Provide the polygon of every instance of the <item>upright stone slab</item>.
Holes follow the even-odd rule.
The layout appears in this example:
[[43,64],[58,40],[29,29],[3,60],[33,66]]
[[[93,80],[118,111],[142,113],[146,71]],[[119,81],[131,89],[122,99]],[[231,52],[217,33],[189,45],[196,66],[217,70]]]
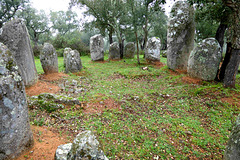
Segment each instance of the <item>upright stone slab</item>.
[[103,37],[99,34],[100,35],[96,35],[90,38],[90,48],[91,60],[94,61],[103,61],[104,59],[104,42]]
[[148,40],[145,51],[145,57],[146,61],[152,62],[156,61],[160,61],[160,55],[161,43],[160,39],[156,37],[153,37],[149,39]]
[[81,71],[82,67],[82,65],[80,55],[78,51],[76,50],[71,50],[73,51],[69,51],[71,52],[67,54],[66,66],[65,71],[67,74],[68,72],[75,73]]
[[33,138],[32,133],[30,129],[28,113],[28,108],[26,99],[25,88],[20,72],[19,68],[16,64],[13,56],[6,46],[0,43],[0,160],[14,158],[16,157],[25,150],[29,148],[33,143]]
[[71,53],[69,52],[73,50],[70,48],[65,48],[64,51],[63,55],[64,61],[64,67],[66,67],[67,55],[67,54]]
[[221,52],[221,48],[219,44],[215,38],[207,38],[198,44],[191,53],[189,57],[187,71],[190,76],[193,77],[199,78],[205,80],[214,80],[217,74],[222,55]]
[[226,160],[239,160],[240,158],[240,115],[238,115],[235,125],[234,125],[230,135],[228,143],[226,148],[225,151],[223,159]]
[[135,46],[134,42],[130,42],[126,44],[123,57],[126,58],[134,58],[135,52]]
[[40,54],[40,58],[41,64],[45,74],[56,73],[58,73],[58,59],[57,54],[55,49],[52,45],[48,43],[44,43],[43,49],[42,50]]
[[187,70],[188,59],[191,52],[194,46],[194,36],[195,32],[194,15],[194,10],[192,6],[185,1],[176,1],[171,10],[170,17],[168,24],[168,28],[167,43],[168,47],[167,52],[167,65],[169,68],[174,70],[178,69]]
[[113,42],[115,43],[110,44],[109,51],[109,60],[116,60],[120,59],[120,53],[119,44],[117,42]]
[[2,31],[0,31],[0,42],[4,43],[9,49],[12,53],[15,60],[20,70],[21,75],[23,79],[25,86],[31,86],[36,83],[38,78],[33,53],[33,51],[31,47],[30,42],[28,31],[23,21],[19,19],[15,19],[15,20],[9,22],[2,27]]

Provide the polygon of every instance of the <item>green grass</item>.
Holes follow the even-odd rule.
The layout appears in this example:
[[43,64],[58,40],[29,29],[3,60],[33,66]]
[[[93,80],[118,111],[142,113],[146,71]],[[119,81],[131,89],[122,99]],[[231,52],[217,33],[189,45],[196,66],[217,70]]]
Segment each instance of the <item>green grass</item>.
[[[104,112],[100,113],[85,113],[84,109],[73,106],[62,109],[49,113],[40,109],[30,109],[30,118],[32,123],[36,125],[45,125],[51,127],[58,128],[60,132],[64,131],[73,138],[79,131],[86,130],[91,130],[97,135],[105,153],[109,159],[212,159],[221,159],[233,124],[239,112],[240,88],[240,74],[237,75],[236,85],[236,89],[223,88],[221,83],[211,82],[203,82],[200,84],[192,84],[183,82],[184,73],[180,74],[173,74],[166,66],[162,67],[157,67],[151,64],[147,64],[141,56],[141,65],[137,65],[136,59],[129,59],[120,61],[92,62],[89,57],[85,56],[80,58],[84,67],[79,76],[72,74],[64,80],[69,82],[65,86],[65,90],[62,94],[77,98],[86,106],[94,103],[99,105],[102,100],[103,104],[107,101],[113,100],[121,106],[121,109],[107,109],[113,107],[110,103],[106,103]],[[73,80],[78,82],[77,88],[82,88],[85,90],[77,94],[72,94],[68,91],[71,90]],[[38,59],[36,59],[36,66],[39,74],[43,73]],[[59,70],[63,72],[63,59],[59,57]],[[232,98],[234,104],[222,98]],[[166,58],[161,58],[161,62],[166,63]],[[143,70],[142,67],[148,67],[148,70]],[[63,118],[64,122],[58,120]],[[53,83],[63,83],[61,81]]]

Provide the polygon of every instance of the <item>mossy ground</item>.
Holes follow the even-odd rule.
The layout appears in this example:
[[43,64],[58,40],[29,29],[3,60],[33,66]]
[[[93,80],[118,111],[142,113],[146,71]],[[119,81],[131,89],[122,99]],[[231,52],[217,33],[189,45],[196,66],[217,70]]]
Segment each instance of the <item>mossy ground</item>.
[[[82,71],[76,74],[69,74],[70,76],[58,81],[52,82],[58,84],[68,82],[61,94],[74,97],[80,100],[82,105],[69,105],[62,109],[49,113],[37,107],[30,109],[30,115],[31,123],[37,125],[42,125],[57,129],[59,133],[68,135],[69,140],[73,140],[77,133],[84,130],[91,130],[98,136],[106,155],[110,159],[222,159],[231,129],[236,117],[239,113],[240,101],[240,74],[237,75],[236,85],[236,89],[223,88],[221,83],[200,81],[198,83],[183,80],[188,76],[184,73],[174,72],[170,70],[165,66],[147,64],[141,56],[141,65],[137,65],[136,59],[129,59],[118,61],[92,62],[88,56],[80,57],[84,66]],[[89,113],[85,111],[94,105],[95,107],[102,106],[106,107],[103,111],[98,113]],[[78,93],[71,92],[73,81],[77,81],[77,87],[81,87],[82,91]],[[119,107],[113,110],[107,101],[114,100]],[[59,70],[63,72],[63,58],[59,58]],[[36,59],[38,73],[43,73],[38,59]],[[166,64],[166,58],[161,58],[161,62]]]

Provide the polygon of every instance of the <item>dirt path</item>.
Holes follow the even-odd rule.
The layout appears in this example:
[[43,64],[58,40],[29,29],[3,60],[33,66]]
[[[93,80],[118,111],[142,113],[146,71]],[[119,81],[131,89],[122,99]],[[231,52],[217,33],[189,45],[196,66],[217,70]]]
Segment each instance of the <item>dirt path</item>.
[[29,150],[25,152],[19,157],[15,160],[54,160],[55,151],[59,145],[68,143],[67,138],[58,134],[52,131],[50,131],[50,129],[46,127],[31,126],[34,138],[34,146]]

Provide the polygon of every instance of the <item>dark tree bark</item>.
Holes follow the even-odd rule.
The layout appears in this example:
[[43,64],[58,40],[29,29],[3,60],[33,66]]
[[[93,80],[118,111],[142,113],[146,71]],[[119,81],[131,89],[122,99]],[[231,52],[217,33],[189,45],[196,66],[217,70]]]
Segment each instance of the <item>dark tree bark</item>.
[[222,48],[223,48],[224,40],[224,35],[227,28],[227,25],[222,23],[221,23],[218,28],[216,34],[215,39],[216,37],[216,39],[219,43],[221,47]]
[[229,42],[227,42],[232,44],[230,45],[229,43],[227,54],[229,54],[229,56],[226,61],[228,61],[227,65],[226,63],[226,68],[224,72],[224,77],[223,79],[224,87],[228,87],[235,88],[235,83],[236,75],[238,71],[238,68],[240,60],[240,23],[240,12],[239,14],[240,8],[240,1],[238,0],[237,1],[233,0],[223,0],[223,3],[233,11],[229,17],[231,17],[231,22],[229,25],[229,34],[228,36]]
[[113,42],[113,38],[112,37],[113,33],[113,29],[111,29],[113,28],[109,29],[109,35],[108,33],[109,39],[109,43],[112,44]]
[[123,59],[124,46],[124,42],[125,40],[122,35],[122,33],[120,33],[120,39],[122,40],[119,40],[119,45],[120,55],[120,59]]
[[219,70],[216,80],[219,81],[223,81],[225,74],[226,69],[229,62],[230,62],[232,45],[231,43],[227,43],[227,48],[224,60],[222,64],[220,69]]
[[123,59],[123,52],[124,46],[122,41],[120,44],[119,42],[120,55],[120,59]]
[[238,49],[231,49],[230,57],[229,58],[229,62],[226,67],[225,74],[223,82],[224,83],[224,87],[228,87],[235,88],[235,84],[236,76],[238,72],[238,70],[240,59],[240,50]]

